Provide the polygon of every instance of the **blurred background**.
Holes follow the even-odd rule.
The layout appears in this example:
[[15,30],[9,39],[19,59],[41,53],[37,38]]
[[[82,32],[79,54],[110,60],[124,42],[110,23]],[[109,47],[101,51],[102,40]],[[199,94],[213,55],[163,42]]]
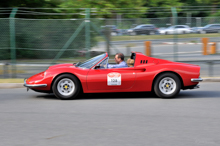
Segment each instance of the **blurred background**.
[[[139,0],[134,1],[130,0],[106,1],[108,0],[41,0],[4,0],[0,5],[0,78],[26,78],[37,73],[45,70],[51,65],[61,63],[70,63],[81,62],[92,57],[104,52],[108,52],[110,56],[110,62],[114,62],[113,57],[115,53],[121,52],[125,54],[128,59],[131,51],[141,52],[149,56],[174,61],[190,63],[200,65],[202,77],[220,77],[220,4],[219,0],[150,0],[149,1]],[[149,45],[145,44],[147,40]]]

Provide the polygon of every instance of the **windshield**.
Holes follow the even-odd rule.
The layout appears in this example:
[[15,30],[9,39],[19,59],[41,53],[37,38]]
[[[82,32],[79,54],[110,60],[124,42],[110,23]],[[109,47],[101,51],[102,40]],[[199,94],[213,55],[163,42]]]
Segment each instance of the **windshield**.
[[209,24],[205,26],[203,27],[205,28],[207,28],[213,25]]
[[106,53],[99,55],[88,60],[85,60],[87,61],[80,63],[82,62],[78,62],[76,65],[76,67],[87,68],[89,69],[90,68],[100,61],[101,60],[106,56]]
[[166,29],[172,29],[176,26],[171,26]]
[[140,28],[144,25],[139,25],[134,28]]

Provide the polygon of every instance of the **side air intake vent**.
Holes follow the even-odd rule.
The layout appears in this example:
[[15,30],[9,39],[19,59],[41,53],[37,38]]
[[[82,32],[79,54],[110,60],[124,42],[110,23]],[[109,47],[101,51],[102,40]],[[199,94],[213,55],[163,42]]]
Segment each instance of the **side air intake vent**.
[[142,60],[141,59],[140,64],[147,64],[148,60]]

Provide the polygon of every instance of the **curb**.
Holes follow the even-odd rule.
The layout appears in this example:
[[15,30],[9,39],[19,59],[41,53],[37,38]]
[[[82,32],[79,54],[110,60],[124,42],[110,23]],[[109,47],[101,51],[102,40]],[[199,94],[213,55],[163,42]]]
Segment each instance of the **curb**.
[[[23,83],[0,83],[0,89],[4,89],[19,88],[27,88],[23,86],[25,84]],[[203,82],[220,82],[220,78],[203,78]]]

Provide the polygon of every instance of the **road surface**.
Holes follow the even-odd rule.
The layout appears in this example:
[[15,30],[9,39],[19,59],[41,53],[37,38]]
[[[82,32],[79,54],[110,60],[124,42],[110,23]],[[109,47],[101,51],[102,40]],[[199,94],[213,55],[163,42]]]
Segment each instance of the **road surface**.
[[203,82],[200,89],[181,91],[178,97],[174,99],[160,99],[148,93],[125,93],[103,94],[97,94],[85,95],[77,100],[64,101],[56,99],[54,95],[38,93],[31,91],[27,92],[25,88],[11,89],[0,89],[0,146],[46,146],[50,145],[57,146],[113,146],[194,146],[220,146],[220,140],[219,138],[220,134],[220,89],[219,91],[220,82]]

